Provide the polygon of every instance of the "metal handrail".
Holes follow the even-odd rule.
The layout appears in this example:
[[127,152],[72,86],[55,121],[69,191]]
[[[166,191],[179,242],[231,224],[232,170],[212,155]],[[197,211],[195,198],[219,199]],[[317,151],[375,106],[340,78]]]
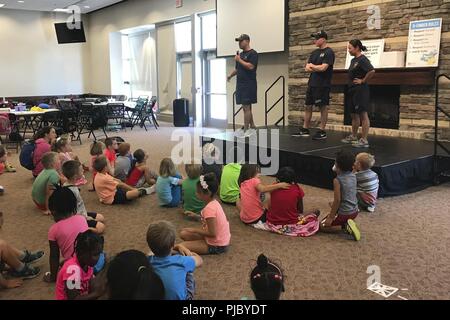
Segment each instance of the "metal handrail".
[[450,154],[450,150],[449,150],[440,142],[438,138],[439,118],[439,112],[442,112],[446,117],[450,118],[450,114],[443,109],[439,104],[439,82],[440,78],[444,77],[450,80],[450,76],[446,74],[441,74],[436,77],[435,84],[435,124],[434,155],[436,158],[438,150],[438,146],[445,150],[448,154]]
[[[268,124],[268,115],[281,100],[283,103],[283,114],[281,118],[276,122],[275,121],[275,126],[279,126],[278,125],[282,120],[283,122],[283,128],[285,125],[285,77],[283,76],[279,76],[265,92],[265,125],[267,128]],[[281,80],[282,80],[283,92],[282,96],[269,108],[268,107],[268,95],[269,91]]]

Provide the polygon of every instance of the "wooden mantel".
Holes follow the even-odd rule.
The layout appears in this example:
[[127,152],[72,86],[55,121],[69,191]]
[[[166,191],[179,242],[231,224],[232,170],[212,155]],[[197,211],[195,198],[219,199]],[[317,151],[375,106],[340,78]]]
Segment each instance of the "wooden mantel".
[[[420,68],[377,68],[374,77],[370,80],[369,84],[374,85],[398,85],[421,86],[430,86],[434,85],[435,79],[436,67],[424,67]],[[332,80],[332,85],[338,86],[341,85],[347,85],[348,81],[348,69],[334,69],[334,72]]]

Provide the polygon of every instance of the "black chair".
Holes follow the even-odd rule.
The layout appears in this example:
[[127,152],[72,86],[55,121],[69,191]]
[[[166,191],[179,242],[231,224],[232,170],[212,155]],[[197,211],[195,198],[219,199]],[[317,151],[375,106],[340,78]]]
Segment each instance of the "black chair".
[[142,127],[141,123],[144,118],[145,110],[148,103],[148,100],[142,99],[139,98],[136,103],[135,107],[132,111],[131,116],[130,114],[129,120],[131,123],[131,129],[133,129],[135,125],[139,125]]
[[3,113],[0,117],[0,144],[5,145],[7,150],[11,149],[15,149],[17,154],[21,145],[23,140],[19,132],[17,127],[12,122],[13,119],[10,114],[7,115]]
[[71,141],[78,141],[82,144],[80,136],[78,134],[78,130],[79,126],[78,125],[79,109],[74,101],[70,101],[62,100],[58,100],[57,106],[60,111],[61,115],[61,123],[64,133],[70,134]]
[[106,113],[105,107],[99,106],[95,106],[91,103],[85,103],[87,102],[81,104],[80,109],[79,122],[79,126],[78,135],[80,136],[83,134],[88,134],[88,139],[92,135],[96,141],[97,138],[94,132],[95,130],[100,129],[103,131],[105,137],[109,137],[108,136],[105,130],[108,121]]
[[125,103],[109,103],[106,105],[107,119],[110,120],[115,120],[117,124],[118,123],[122,123],[125,117],[125,112],[126,108],[124,104]]
[[155,96],[153,96],[149,103],[147,103],[144,110],[141,121],[140,126],[145,128],[146,132],[147,130],[145,123],[147,120],[152,126],[153,124],[157,130],[159,126],[155,115],[153,109],[156,104],[157,100]]
[[61,112],[59,111],[50,111],[43,114],[39,124],[38,125],[38,130],[46,126],[49,126],[54,127],[56,132],[58,136],[64,133],[65,133],[64,130],[62,120]]

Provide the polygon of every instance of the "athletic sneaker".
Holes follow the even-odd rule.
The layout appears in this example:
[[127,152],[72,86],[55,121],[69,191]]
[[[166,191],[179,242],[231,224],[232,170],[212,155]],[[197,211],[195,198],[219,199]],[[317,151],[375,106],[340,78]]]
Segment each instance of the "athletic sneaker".
[[156,189],[156,185],[153,185],[153,186],[145,188],[142,188],[142,190],[144,190],[147,195],[149,195],[153,193],[155,193]]
[[373,213],[375,211],[375,207],[371,206],[368,206],[367,209],[368,212]]
[[348,136],[341,140],[341,142],[346,143],[350,143],[348,144],[355,142],[359,141],[358,140],[357,137],[353,136],[353,134],[352,134],[348,135]]
[[246,131],[245,132],[244,136],[247,137],[249,137],[253,135],[256,135],[257,131],[256,129],[252,128],[251,128]]
[[315,140],[323,140],[327,138],[327,136],[326,132],[322,130],[318,130],[313,136],[312,139]]
[[351,235],[352,235],[355,241],[359,241],[361,237],[360,232],[355,222],[351,219],[350,218],[347,222],[346,227],[347,232]]
[[237,137],[243,137],[245,135],[245,131],[243,127],[235,131],[234,136]]
[[27,279],[31,279],[37,277],[40,273],[40,268],[36,267],[32,267],[27,264],[25,264],[25,266],[23,270],[19,272],[20,271],[13,270],[15,271],[10,271],[10,276],[17,278]]
[[4,194],[4,190],[5,191],[3,186],[0,186],[0,196]]
[[368,141],[362,138],[354,142],[352,142],[352,147],[359,148],[368,148],[369,146],[369,145]]
[[306,137],[310,135],[310,133],[309,129],[305,128],[300,128],[299,132],[297,133],[292,134],[291,136],[294,137]]
[[29,250],[25,250],[25,257],[20,261],[26,264],[36,263],[37,262],[42,259],[45,255],[46,254],[42,251],[32,252],[34,253],[27,251]]
[[11,165],[12,164],[6,163],[5,164],[5,172],[16,172],[16,168]]

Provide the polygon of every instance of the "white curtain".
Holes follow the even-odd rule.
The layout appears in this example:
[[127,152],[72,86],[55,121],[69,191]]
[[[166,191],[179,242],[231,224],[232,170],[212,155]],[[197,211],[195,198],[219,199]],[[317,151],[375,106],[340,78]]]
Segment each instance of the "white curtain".
[[132,90],[133,97],[137,97],[140,95],[147,95],[149,96],[156,95],[156,50],[154,32],[145,33],[129,36],[131,80]]

